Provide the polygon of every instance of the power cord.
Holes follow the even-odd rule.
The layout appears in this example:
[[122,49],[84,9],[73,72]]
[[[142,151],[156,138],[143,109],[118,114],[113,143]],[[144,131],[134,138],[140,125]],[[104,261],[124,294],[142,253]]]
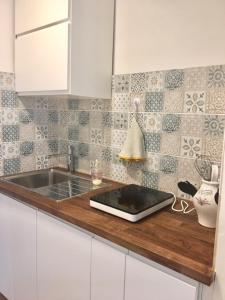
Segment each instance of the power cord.
[[174,200],[172,204],[171,209],[176,212],[181,212],[185,214],[188,214],[194,210],[196,209],[194,208],[192,208],[188,210],[189,206],[189,205],[185,200],[181,200],[180,203],[181,203],[181,207],[180,209],[176,209],[175,206],[177,201],[177,197],[176,196],[174,193],[170,192],[174,197]]

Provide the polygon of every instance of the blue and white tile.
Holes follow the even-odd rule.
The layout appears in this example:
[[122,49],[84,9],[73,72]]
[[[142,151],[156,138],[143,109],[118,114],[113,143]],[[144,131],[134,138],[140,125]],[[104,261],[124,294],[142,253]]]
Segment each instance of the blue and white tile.
[[19,142],[11,142],[9,143],[2,143],[1,146],[1,154],[2,158],[6,159],[10,159],[19,157],[20,153],[20,149]]
[[79,141],[82,143],[89,143],[90,141],[90,130],[89,126],[84,126],[86,127],[80,126],[79,129]]
[[112,143],[113,147],[121,147],[124,143],[126,139],[127,133],[126,131],[122,130],[113,130],[112,133]]
[[141,93],[145,91],[146,83],[146,73],[133,73],[135,74],[131,74],[131,92],[136,93]]
[[79,108],[79,101],[81,100],[75,99],[68,99],[68,109],[71,110],[78,110]]
[[90,117],[89,112],[85,111],[80,111],[79,114],[79,125],[83,126],[87,126],[89,123]]
[[182,86],[183,86],[184,80],[184,71],[182,70],[173,69],[175,70],[170,70],[166,72],[165,77],[165,87],[170,90],[173,90]]
[[126,113],[114,113],[114,129],[119,129],[126,130],[128,127],[128,114]]
[[56,123],[57,124],[53,123],[49,123],[48,126],[48,138],[50,139],[54,139],[59,138],[60,126]]
[[69,126],[68,131],[68,140],[73,141],[78,141],[79,139],[79,128],[76,126]]
[[162,121],[162,130],[167,133],[173,133],[179,131],[181,123],[181,119],[180,115],[172,114],[166,114],[168,115],[164,115]]
[[152,172],[157,172],[159,171],[160,163],[160,156],[158,154],[152,153],[147,153],[147,158],[145,162],[145,164],[143,169],[146,171],[150,170]]
[[47,154],[48,154],[48,140],[41,140],[39,141],[35,141],[34,146],[35,155],[39,156],[43,156]]
[[4,159],[3,162],[3,171],[5,175],[13,174],[18,173],[21,171],[21,163],[20,158],[15,158],[11,159]]
[[112,130],[108,128],[104,128],[103,132],[104,130],[103,136],[104,134],[103,141],[104,145],[111,146],[112,144]]
[[24,124],[20,125],[20,140],[24,141],[25,140],[34,140],[35,136],[35,128],[34,124],[30,123],[31,124]]
[[103,130],[98,128],[91,128],[90,131],[90,142],[92,143],[101,145],[103,142]]
[[207,137],[205,140],[205,154],[211,158],[211,160],[217,161],[221,161],[222,157],[223,149],[223,141],[221,138],[213,137]]
[[197,190],[200,187],[201,179],[194,165],[195,160],[193,159],[184,158],[180,158],[178,162],[178,170],[177,175],[178,173],[178,182],[180,181],[184,181],[188,180],[190,183],[195,184],[197,183],[196,188],[197,186]]
[[103,112],[102,117],[102,124],[103,128],[112,128],[113,126],[113,113],[111,112]]
[[98,111],[103,111],[104,109],[104,100],[102,99],[95,99],[91,100],[91,110]]
[[49,110],[48,113],[48,122],[53,123],[55,124],[59,122],[59,114],[57,110]]
[[83,99],[79,101],[79,110],[83,111],[87,110],[87,111],[91,110],[91,103],[90,99]]
[[153,72],[147,73],[146,78],[146,87],[147,91],[154,92],[159,92],[163,90],[164,88],[164,72],[160,71],[155,71],[157,72]]
[[14,84],[15,78],[13,73],[4,72],[0,72],[0,91],[1,89],[4,90],[14,90]]
[[221,137],[223,137],[225,121],[225,116],[211,115],[209,115],[204,117],[204,126],[203,131],[206,136]]
[[18,106],[18,99],[16,95],[15,91],[6,90],[2,90],[0,93],[1,93],[1,105],[2,107],[11,108],[9,107],[13,108],[17,108]]
[[114,75],[113,78],[113,91],[116,93],[129,93],[130,91],[130,75],[128,74],[124,74],[126,75]]
[[164,95],[164,111],[167,113],[179,113],[183,112],[184,95],[184,91],[182,88],[178,88],[174,90],[165,90]]
[[128,93],[116,93],[113,95],[112,102],[112,110],[114,111],[118,111],[125,112],[129,110],[130,104],[130,94]]
[[161,156],[160,159],[160,171],[165,174],[172,174],[176,173],[178,164],[178,161],[176,157],[171,156],[167,155],[168,156]]
[[48,140],[48,153],[51,154],[55,154],[59,153],[59,141],[57,140]]
[[101,145],[91,144],[90,143],[89,150],[89,156],[91,164],[92,166],[93,162],[93,161],[97,160],[95,159],[102,160],[102,151],[103,147]]
[[203,113],[205,112],[205,108],[206,96],[205,91],[191,91],[185,93],[184,106],[184,112],[187,113]]
[[178,189],[177,182],[177,178],[175,174],[171,175],[169,174],[165,174],[161,173],[159,177],[158,188],[159,190],[177,195]]
[[204,116],[200,114],[193,115],[189,114],[184,114],[186,115],[182,115],[181,122],[180,131],[182,135],[187,136],[203,136]]
[[44,155],[42,156],[36,156],[36,169],[40,170],[41,169],[45,169],[49,167],[48,160],[49,162],[48,155]]
[[34,142],[32,141],[25,141],[21,143],[20,146],[20,154],[23,156],[27,156],[33,154],[34,150]]
[[47,125],[48,123],[48,111],[36,110],[34,116],[34,123],[37,125]]
[[78,150],[79,154],[80,159],[81,158],[85,158],[88,159],[89,155],[89,144],[85,143],[80,143],[79,146]]
[[109,163],[112,161],[113,155],[112,148],[108,147],[104,147],[102,150],[102,157],[103,161],[105,161]]
[[145,96],[145,111],[150,112],[162,112],[164,109],[164,93],[162,92],[147,92]]
[[21,159],[21,172],[23,172],[32,171],[36,169],[36,158],[32,155],[28,155],[30,156],[21,156],[20,161]]
[[191,68],[185,69],[184,82],[185,90],[188,91],[200,91],[205,89],[207,84],[207,72],[205,67],[198,67],[196,68]]
[[195,158],[200,155],[202,154],[203,146],[202,138],[200,137],[185,136],[181,136],[181,156],[191,158]]
[[127,171],[126,167],[125,167],[122,165],[116,164],[112,164],[112,179],[116,181],[126,183],[127,179]]
[[22,109],[24,110],[20,110],[19,113],[19,119],[20,123],[24,124],[28,124],[32,122],[33,122],[34,118],[34,111],[31,109]]
[[143,170],[142,179],[142,185],[143,185],[150,188],[157,189],[158,187],[159,178],[159,174],[154,172],[144,171]]
[[207,86],[210,88],[225,88],[225,66],[223,65],[219,65],[217,66],[212,66],[208,67],[208,77]]
[[149,113],[145,114],[144,122],[143,127],[144,127],[144,131],[151,132],[157,132],[161,131],[162,125],[162,115],[155,113]]
[[213,114],[225,114],[225,88],[218,88],[214,89],[210,89],[207,91],[206,100],[206,113]]
[[1,121],[3,125],[17,125],[19,122],[19,114],[18,110],[12,109],[8,109],[4,108],[6,109],[2,110],[1,115]]
[[2,141],[5,142],[10,142],[19,141],[20,137],[20,129],[18,125],[3,125],[2,128]]
[[36,109],[47,110],[48,108],[48,98],[44,96],[43,97],[39,97],[35,98],[36,102],[35,100],[35,105]]
[[181,140],[179,135],[175,133],[173,134],[172,132],[171,134],[163,133],[161,136],[161,151],[159,151],[163,154],[178,156],[180,155],[180,144]]
[[101,112],[94,111],[90,113],[90,127],[100,128],[102,127],[103,117],[103,113]]
[[35,139],[40,140],[49,138],[48,137],[48,126],[44,125],[39,125],[41,126],[35,126]]
[[149,152],[160,152],[161,142],[161,134],[159,133],[145,133],[144,135],[146,151]]

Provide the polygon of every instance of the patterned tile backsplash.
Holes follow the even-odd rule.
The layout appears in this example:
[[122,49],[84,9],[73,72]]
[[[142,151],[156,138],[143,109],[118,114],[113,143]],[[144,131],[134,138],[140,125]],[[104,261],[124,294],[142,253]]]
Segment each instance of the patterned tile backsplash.
[[[194,160],[198,154],[208,154],[212,160],[220,164],[221,160],[223,136],[225,121],[225,65],[176,70],[172,70],[144,73],[113,75],[112,92],[112,100],[94,99],[79,100],[62,97],[27,97],[19,98],[14,91],[14,75],[7,73],[0,73],[0,169],[0,175],[9,174],[60,165],[65,166],[67,162],[66,154],[68,143],[73,145],[75,150],[76,169],[90,173],[91,161],[97,158],[102,160],[105,176],[109,178],[127,183],[137,183],[167,191],[171,191],[182,197],[187,197],[177,189],[177,182],[181,180],[189,180],[197,186],[200,186],[200,178],[194,167]],[[146,161],[139,163],[121,162],[118,157],[121,147],[126,139],[127,131],[134,117],[134,100],[137,96],[141,99],[137,118],[144,135],[147,155]]]

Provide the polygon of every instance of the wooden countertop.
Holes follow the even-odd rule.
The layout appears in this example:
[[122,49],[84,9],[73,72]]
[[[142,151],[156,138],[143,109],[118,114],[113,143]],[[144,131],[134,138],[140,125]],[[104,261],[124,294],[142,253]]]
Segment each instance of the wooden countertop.
[[104,190],[110,190],[122,186],[122,184],[106,180],[105,181],[111,183],[110,187],[103,188],[86,194],[80,197],[75,197],[69,200],[57,203],[45,197],[8,182],[0,181],[0,192],[24,202],[89,231],[124,247],[154,261],[207,285],[210,285],[214,277],[214,272],[212,268],[213,262],[213,252],[214,246],[215,230],[203,227],[197,223],[197,217],[195,211],[188,215],[174,212],[168,207],[136,223],[130,222],[92,208],[89,204],[89,199],[91,195],[100,193]]

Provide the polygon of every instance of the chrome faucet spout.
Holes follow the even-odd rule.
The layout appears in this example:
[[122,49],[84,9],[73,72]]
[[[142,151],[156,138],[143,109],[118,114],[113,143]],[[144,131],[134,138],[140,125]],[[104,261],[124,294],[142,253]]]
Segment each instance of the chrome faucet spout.
[[75,171],[74,162],[74,153],[72,145],[68,145],[68,170],[70,173]]

